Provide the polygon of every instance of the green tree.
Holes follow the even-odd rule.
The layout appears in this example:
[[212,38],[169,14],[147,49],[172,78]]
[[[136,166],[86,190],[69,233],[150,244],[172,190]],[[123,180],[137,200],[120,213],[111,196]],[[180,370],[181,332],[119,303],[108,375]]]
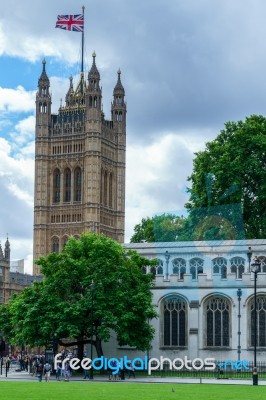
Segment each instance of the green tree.
[[134,233],[130,240],[131,243],[139,243],[143,241],[150,242],[171,242],[179,240],[184,240],[184,231],[185,223],[186,219],[182,216],[177,216],[173,214],[163,214],[161,215],[156,215],[151,218],[149,217],[142,219],[140,224],[137,224],[134,228]]
[[[43,281],[25,289],[21,294],[14,297],[5,308],[5,335],[9,337],[12,343],[34,345],[45,345],[54,337],[58,338],[60,345],[78,345],[78,356],[82,357],[84,344],[92,342],[96,349],[98,356],[103,355],[102,342],[110,339],[111,331],[115,332],[120,345],[129,345],[143,351],[149,349],[154,332],[149,320],[157,316],[152,303],[152,274],[142,274],[142,267],[151,263],[134,251],[128,251],[125,247],[113,240],[102,235],[91,233],[82,235],[80,239],[70,238],[60,255],[53,253],[36,261],[41,266],[41,270],[44,277]],[[0,309],[0,326],[2,318]]]
[[[235,238],[241,238],[239,234],[242,217],[244,225],[244,237],[249,238],[265,238],[266,232],[266,216],[265,212],[266,196],[266,117],[253,115],[244,121],[226,123],[224,128],[216,139],[206,144],[205,150],[197,153],[194,162],[193,172],[188,179],[191,183],[190,198],[186,206],[189,211],[189,217],[190,229],[195,231],[195,227],[198,226],[198,234],[200,239],[204,239],[204,228],[208,231],[208,238],[222,238],[229,239],[236,234]],[[215,213],[211,211],[211,207],[216,207]]]

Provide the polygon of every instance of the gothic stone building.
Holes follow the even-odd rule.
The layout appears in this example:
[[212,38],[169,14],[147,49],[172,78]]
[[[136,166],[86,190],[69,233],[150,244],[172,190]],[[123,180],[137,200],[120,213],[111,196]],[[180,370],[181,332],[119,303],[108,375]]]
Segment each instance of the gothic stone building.
[[[77,237],[83,232],[93,230],[98,233],[102,233],[120,242],[124,242],[125,184],[126,119],[125,92],[120,77],[121,73],[119,69],[117,82],[114,88],[111,109],[111,120],[106,120],[102,108],[102,90],[100,86],[100,75],[96,65],[94,52],[93,62],[86,81],[82,71],[77,87],[73,88],[73,79],[70,77],[70,86],[65,98],[65,105],[61,105],[57,114],[51,114],[51,105],[50,82],[46,72],[45,61],[43,61],[43,69],[39,79],[36,100],[35,176],[34,215],[34,259],[52,252],[60,252],[70,235]],[[35,265],[34,274],[39,274],[39,268]]]
[[0,242],[0,304],[7,303],[11,296],[22,291],[25,287],[30,286],[33,282],[37,280],[39,281],[41,278],[40,276],[38,277],[17,272],[10,272],[10,244],[8,238],[5,243],[4,252]]
[[[155,327],[155,334],[149,356],[157,358],[166,357],[171,359],[188,357],[190,359],[212,357],[218,360],[244,360],[253,361],[255,308],[254,303],[254,281],[255,275],[252,271],[253,267],[254,257],[258,258],[260,265],[260,271],[257,275],[257,299],[256,303],[257,321],[257,360],[265,362],[266,352],[266,240],[230,240],[226,241],[155,243],[134,243],[126,245],[128,249],[134,249],[147,258],[158,259],[157,267],[144,269],[144,273],[150,272],[154,273],[153,301],[159,317],[149,322]],[[142,357],[146,354],[138,352],[132,348],[120,347],[113,338],[104,351],[107,357],[115,356]]]

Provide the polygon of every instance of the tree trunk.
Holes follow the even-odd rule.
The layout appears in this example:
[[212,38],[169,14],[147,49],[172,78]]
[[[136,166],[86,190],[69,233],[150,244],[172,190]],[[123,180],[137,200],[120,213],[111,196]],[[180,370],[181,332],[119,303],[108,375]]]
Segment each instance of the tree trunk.
[[94,342],[97,354],[97,357],[99,357],[103,356],[102,343],[100,339],[98,338],[96,338],[96,340]]

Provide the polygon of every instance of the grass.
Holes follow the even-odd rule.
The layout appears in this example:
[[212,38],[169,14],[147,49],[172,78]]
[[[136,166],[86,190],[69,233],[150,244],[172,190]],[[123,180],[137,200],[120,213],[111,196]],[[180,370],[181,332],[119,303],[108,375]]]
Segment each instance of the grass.
[[44,382],[12,382],[4,381],[0,383],[0,389],[1,399],[5,399],[20,400],[24,398],[28,400],[126,400],[166,400],[170,399],[199,400],[234,400],[238,399],[245,400],[260,400],[265,399],[265,386],[259,386],[223,385],[199,384],[139,384],[119,382],[106,383],[86,382],[52,382],[48,383]]

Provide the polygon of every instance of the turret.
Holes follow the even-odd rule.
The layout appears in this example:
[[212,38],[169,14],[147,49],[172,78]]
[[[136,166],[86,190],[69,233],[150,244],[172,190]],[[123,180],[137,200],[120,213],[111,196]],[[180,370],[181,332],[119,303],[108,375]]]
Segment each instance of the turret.
[[1,243],[0,241],[0,260],[4,260],[4,256]]
[[5,260],[8,262],[10,262],[10,244],[7,236],[7,239],[5,243]]
[[92,56],[93,58],[93,63],[88,75],[88,86],[86,94],[86,103],[87,105],[88,115],[87,119],[96,119],[101,120],[102,112],[102,92],[100,86],[100,75],[96,65],[95,59],[96,57],[95,51]]
[[112,119],[114,124],[117,128],[117,132],[120,134],[125,134],[126,126],[126,110],[125,95],[125,91],[123,86],[121,82],[121,72],[119,68],[118,73],[118,79],[115,87],[113,93],[113,99],[111,112],[112,114]]
[[40,77],[38,81],[38,89],[36,97],[36,126],[42,127],[46,129],[38,134],[46,137],[48,134],[48,128],[51,116],[51,97],[49,92],[50,82],[45,69],[46,62],[47,61],[43,60],[43,69]]

